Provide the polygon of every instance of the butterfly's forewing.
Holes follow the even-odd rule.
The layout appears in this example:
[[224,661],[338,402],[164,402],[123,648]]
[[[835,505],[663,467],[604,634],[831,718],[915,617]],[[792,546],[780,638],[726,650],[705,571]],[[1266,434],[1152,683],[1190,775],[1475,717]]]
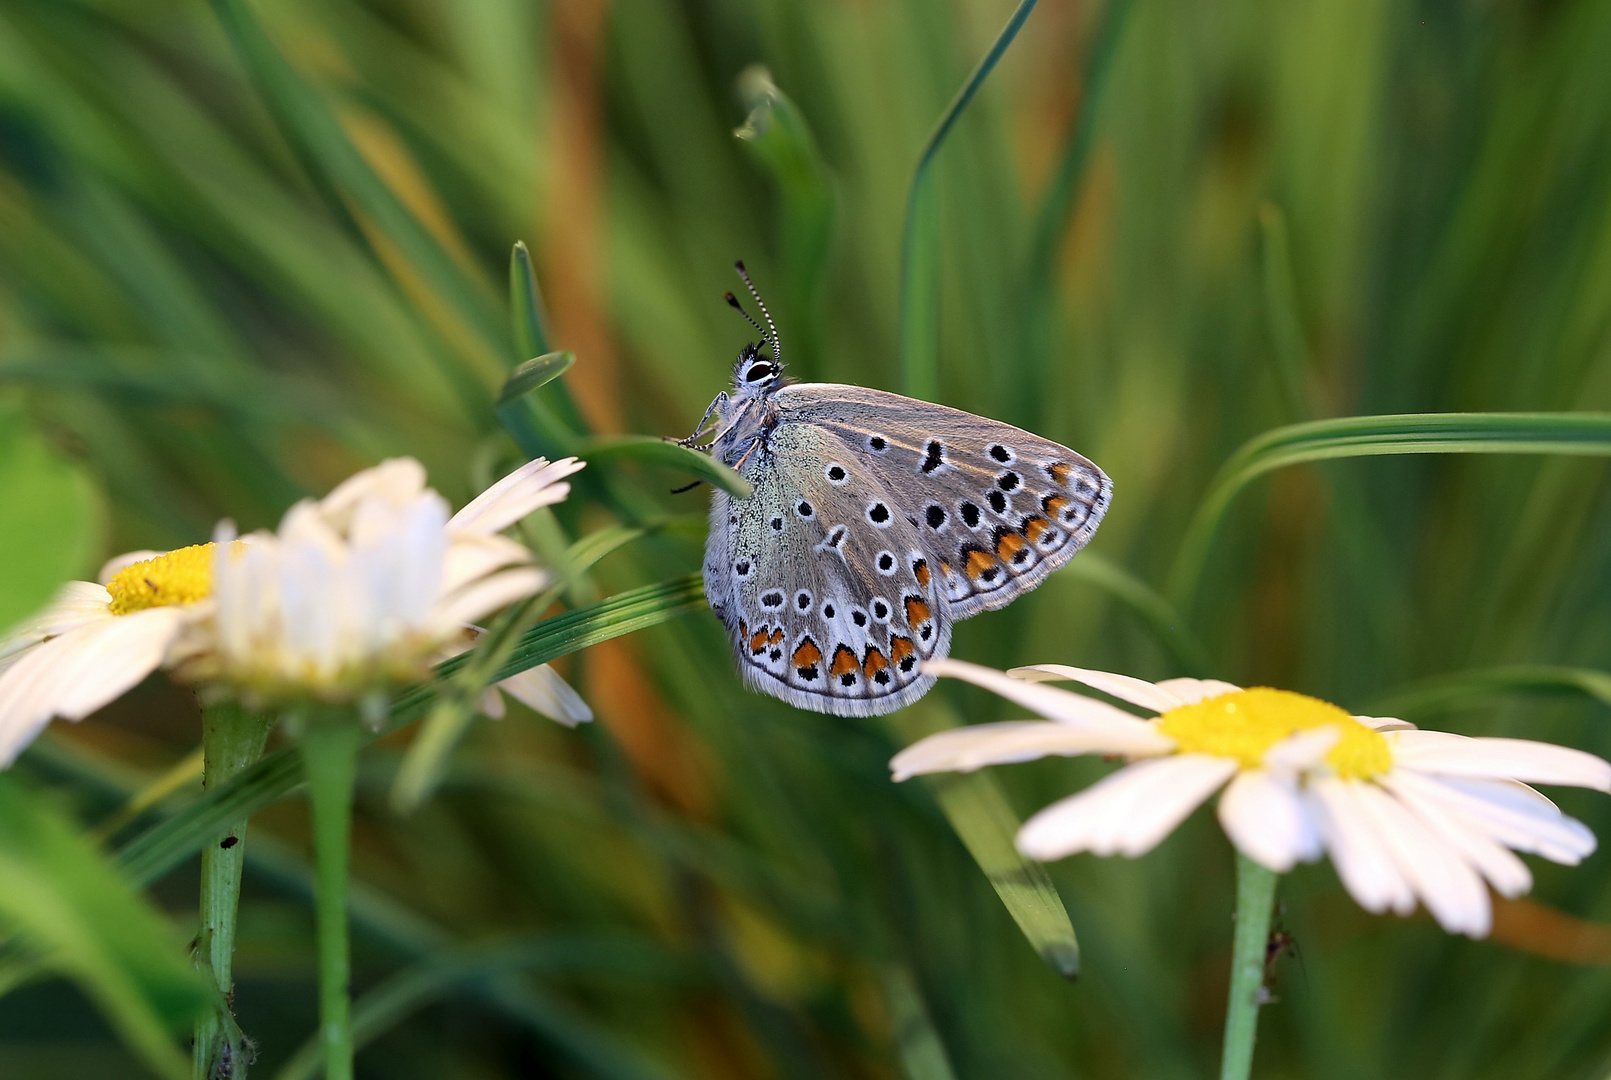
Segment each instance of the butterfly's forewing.
[[738,501],[718,492],[714,500],[705,571],[707,597],[727,627],[747,684],[801,707],[840,715],[867,716],[889,712],[922,697],[934,680],[920,673],[921,661],[947,654],[950,637],[950,614],[920,531],[899,509],[906,501],[890,489],[862,454],[821,425],[783,421],[739,468],[755,487],[753,497]]
[[830,384],[798,384],[784,387],[775,395],[780,423],[809,425],[835,435],[897,498],[902,514],[931,558],[953,618],[959,619],[1012,602],[1068,561],[1093,535],[1110,502],[1112,482],[1095,464],[1068,448],[1012,426],[953,409],[867,388]]

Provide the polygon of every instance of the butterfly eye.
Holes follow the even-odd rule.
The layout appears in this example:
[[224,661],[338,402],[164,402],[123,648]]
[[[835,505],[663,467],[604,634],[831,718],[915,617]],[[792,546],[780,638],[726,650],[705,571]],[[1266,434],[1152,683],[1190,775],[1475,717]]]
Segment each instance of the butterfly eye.
[[774,372],[774,366],[768,362],[758,362],[750,366],[746,371],[744,381],[748,383],[754,383],[770,378]]

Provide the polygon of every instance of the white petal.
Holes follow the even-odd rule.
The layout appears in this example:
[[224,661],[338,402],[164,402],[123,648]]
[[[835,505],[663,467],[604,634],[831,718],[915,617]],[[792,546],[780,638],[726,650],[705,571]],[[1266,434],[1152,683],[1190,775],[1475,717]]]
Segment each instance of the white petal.
[[1160,714],[1186,703],[1150,682],[1120,674],[1055,664],[1019,666],[1006,672],[1009,677],[1031,682],[1067,680],[1081,683],[1120,699]]
[[1561,813],[1557,807],[1522,785],[1508,781],[1475,780],[1449,777],[1432,777],[1406,770],[1394,770],[1395,784],[1419,793],[1454,814],[1458,819],[1516,851],[1537,854],[1561,864],[1574,865],[1596,849],[1597,841],[1587,826]]
[[358,504],[365,500],[374,500],[393,506],[402,506],[427,489],[425,469],[416,459],[405,457],[386,460],[371,468],[363,470],[344,481],[317,503],[318,512],[336,531],[345,532],[352,513]]
[[1138,729],[1154,730],[1151,725],[1115,707],[1079,694],[1010,678],[1001,672],[978,665],[956,660],[927,661],[921,669],[926,673],[959,678],[983,687],[1056,722],[1078,726],[1093,732],[1112,732],[1119,736],[1141,738]]
[[1324,777],[1309,784],[1307,801],[1314,813],[1327,849],[1345,887],[1358,903],[1368,911],[1379,913],[1390,908],[1402,914],[1409,914],[1415,907],[1414,893],[1389,852],[1371,827],[1358,803],[1355,781]]
[[89,623],[43,643],[0,674],[0,766],[8,765],[53,717],[78,720],[114,700],[158,668],[186,618],[182,610],[174,607],[160,607]]
[[592,710],[574,689],[549,665],[543,664],[519,673],[496,684],[503,691],[540,714],[567,726],[575,726],[595,719]]
[[1241,852],[1272,871],[1285,874],[1296,862],[1312,860],[1320,854],[1320,841],[1316,825],[1298,795],[1294,779],[1289,775],[1272,774],[1261,770],[1245,770],[1232,780],[1218,804],[1218,817],[1228,836]]
[[520,543],[500,535],[457,534],[453,537],[445,552],[440,589],[441,593],[450,593],[497,570],[512,565],[531,561],[531,553]]
[[1511,779],[1525,782],[1570,785],[1611,792],[1611,762],[1579,750],[1535,741],[1504,738],[1468,738],[1439,731],[1394,732],[1389,738],[1395,764],[1424,772],[1484,779]]
[[1502,895],[1513,898],[1524,894],[1532,887],[1532,877],[1526,865],[1508,849],[1493,840],[1482,826],[1449,810],[1417,789],[1415,785],[1400,783],[1402,773],[1393,771],[1377,778],[1377,782],[1393,794],[1407,810],[1415,814],[1447,844],[1471,865]]
[[1202,680],[1191,678],[1176,678],[1161,681],[1156,684],[1158,688],[1188,704],[1238,691],[1240,687],[1218,680]]
[[489,534],[499,532],[527,516],[538,507],[560,502],[569,494],[570,486],[561,480],[585,467],[585,463],[575,458],[566,458],[551,464],[540,458],[525,464],[487,489],[459,511],[449,522],[450,531]]
[[138,550],[115,556],[110,559],[102,566],[97,575],[97,582],[104,586],[120,571],[130,566],[162,555],[164,552],[152,550]]
[[1171,756],[1129,765],[1082,792],[1038,812],[1021,828],[1017,840],[1019,851],[1032,858],[1048,860],[1087,850],[1103,855],[1117,853],[1133,857],[1146,853],[1238,770],[1237,763],[1231,759],[1196,754]]
[[463,625],[475,622],[515,601],[536,593],[547,582],[547,575],[533,568],[521,568],[502,572],[480,580],[448,596],[438,600],[431,613],[428,631],[438,637],[445,638],[457,632]]
[[488,687],[481,695],[479,706],[479,711],[484,715],[493,720],[500,720],[504,718],[506,710],[502,695],[493,687]]
[[1491,927],[1491,910],[1487,890],[1476,872],[1417,817],[1375,783],[1358,781],[1352,785],[1357,807],[1394,859],[1398,867],[1433,916],[1447,932],[1485,937]]
[[1416,725],[1398,718],[1386,717],[1375,717],[1360,715],[1354,715],[1353,719],[1366,726],[1383,733],[1391,731],[1417,730]]
[[1317,767],[1340,739],[1343,733],[1339,725],[1331,724],[1321,727],[1300,731],[1273,744],[1262,757],[1262,763],[1268,769],[1286,772],[1303,772]]
[[0,666],[10,657],[43,641],[90,622],[112,617],[110,610],[111,596],[101,584],[71,580],[62,586],[45,608],[8,631],[0,640]]
[[953,729],[928,736],[897,754],[890,763],[896,782],[916,775],[944,771],[970,772],[984,766],[1033,760],[1048,755],[1072,756],[1089,753],[1147,756],[1169,750],[1172,741],[1147,728],[1127,740],[1121,733],[1096,732],[1060,723],[1036,720],[981,724]]

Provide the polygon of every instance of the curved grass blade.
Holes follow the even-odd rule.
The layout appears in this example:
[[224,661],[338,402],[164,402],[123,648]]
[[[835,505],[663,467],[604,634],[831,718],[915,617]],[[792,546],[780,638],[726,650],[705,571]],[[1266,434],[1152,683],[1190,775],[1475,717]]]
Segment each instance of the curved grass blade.
[[575,452],[590,463],[626,459],[694,475],[741,499],[749,498],[754,491],[749,482],[736,472],[708,454],[681,446],[674,442],[649,436],[615,436],[590,439],[579,445]]
[[[636,977],[676,977],[680,972],[661,948],[648,941],[577,936],[543,935],[443,951],[389,978],[354,1002],[352,1024],[356,1048],[362,1048],[418,1011],[468,985],[484,983],[504,975],[577,973],[587,975],[618,974]],[[616,1040],[579,1017],[570,1017],[566,1027],[540,1033],[557,1042],[593,1075],[630,1080],[662,1075],[660,1070],[633,1059]],[[275,1076],[275,1080],[312,1080],[320,1074],[320,1048],[316,1038],[305,1042]]]
[[562,375],[574,365],[575,357],[570,351],[540,354],[519,364],[506,379],[495,406],[499,422],[528,456],[554,458],[567,456],[575,442],[574,432],[559,418],[546,395],[538,392]]
[[938,209],[931,168],[934,158],[956,122],[1016,36],[1037,0],[1021,0],[1008,22],[942,116],[919,157],[910,187],[903,230],[900,285],[901,373],[902,392],[910,396],[934,401],[938,393],[937,319],[939,314]]
[[809,376],[817,351],[814,335],[835,217],[835,191],[810,127],[794,102],[777,87],[766,67],[755,65],[743,71],[738,80],[739,91],[749,110],[744,124],[733,133],[755,161],[769,174],[779,194],[781,218],[780,261],[784,273],[785,311],[793,313],[795,358],[790,362]]
[[[116,855],[116,863],[133,883],[143,886],[154,882],[198,850],[226,821],[248,816],[292,792],[303,783],[302,765],[296,752],[288,750],[269,755],[228,783],[127,843]],[[594,644],[658,624],[704,606],[703,583],[698,573],[631,591],[545,621],[526,631],[492,682]],[[387,730],[394,730],[427,714],[442,681],[466,661],[460,656],[439,666],[437,679],[400,695],[393,705]]]
[[944,1045],[914,977],[908,967],[902,964],[886,964],[880,972],[885,1004],[888,1010],[903,1073],[907,1080],[954,1080],[955,1074]]
[[[509,285],[512,332],[516,359],[522,361],[552,353],[540,290],[528,249],[524,241],[517,241],[512,247]],[[552,386],[539,398],[531,398],[532,405],[551,428],[548,432],[557,446],[587,433],[588,429],[565,385],[561,383]]]
[[1023,343],[1016,353],[1018,375],[1013,379],[1017,422],[1033,426],[1038,418],[1041,380],[1037,377],[1047,360],[1057,251],[1066,236],[1095,141],[1096,128],[1118,45],[1134,0],[1107,0],[1093,41],[1083,65],[1083,84],[1079,100],[1079,111],[1067,137],[1055,172],[1046,189],[1031,234],[1030,246],[1022,274],[1023,315],[1018,321]]
[[1083,580],[1107,593],[1137,615],[1180,666],[1184,674],[1202,678],[1210,672],[1207,650],[1176,609],[1168,600],[1140,578],[1096,553],[1085,551],[1064,570],[1070,576]]
[[1289,415],[1294,421],[1309,418],[1314,412],[1309,406],[1306,386],[1309,353],[1298,311],[1291,260],[1289,236],[1283,212],[1274,203],[1264,203],[1259,209],[1262,245],[1262,281],[1266,317],[1281,395]]
[[1210,486],[1183,538],[1169,581],[1168,596],[1184,610],[1195,596],[1218,525],[1237,494],[1252,480],[1275,469],[1307,462],[1369,456],[1413,454],[1546,454],[1611,456],[1611,413],[1432,413],[1345,417],[1290,425],[1268,431],[1248,441],[1225,463]]
[[[1014,838],[1022,824],[995,778],[987,772],[934,774],[921,779],[1035,952],[1058,974],[1073,981],[1080,971],[1080,945],[1059,893],[1043,865],[1018,853]],[[933,695],[916,705],[893,714],[885,722],[903,746],[928,735],[959,726],[960,720],[950,707]]]
[[1611,673],[1595,669],[1563,666],[1524,664],[1497,666],[1451,673],[1421,680],[1388,693],[1370,702],[1372,714],[1405,718],[1434,714],[1474,698],[1510,692],[1578,693],[1611,707]]

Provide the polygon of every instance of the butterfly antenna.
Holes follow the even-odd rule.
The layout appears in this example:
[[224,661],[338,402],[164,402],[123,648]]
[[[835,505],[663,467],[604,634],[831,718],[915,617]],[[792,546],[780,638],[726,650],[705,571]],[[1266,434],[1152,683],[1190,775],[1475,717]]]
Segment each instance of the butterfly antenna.
[[766,329],[743,308],[733,293],[728,292],[723,295],[727,302],[745,318],[756,330],[762,334],[764,340],[770,341]]
[[765,304],[758,291],[750,278],[742,261],[735,261],[735,267],[762,313],[770,330],[768,340],[772,348],[773,358],[781,369],[782,364],[779,340],[775,325]]

